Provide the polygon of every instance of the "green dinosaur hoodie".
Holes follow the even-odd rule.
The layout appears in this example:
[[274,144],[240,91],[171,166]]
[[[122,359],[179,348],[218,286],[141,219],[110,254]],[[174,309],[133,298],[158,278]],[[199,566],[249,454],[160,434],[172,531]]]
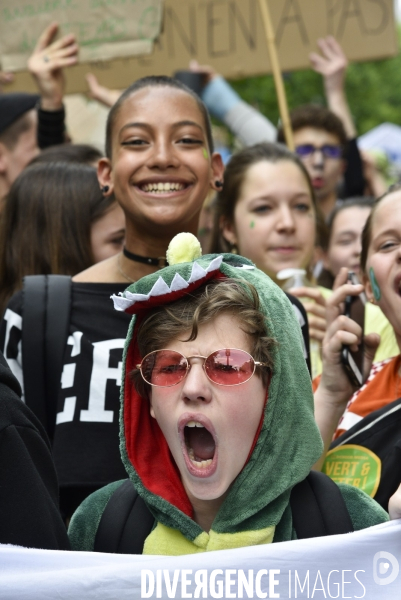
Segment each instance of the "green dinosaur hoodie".
[[[289,501],[290,493],[294,485],[305,478],[322,452],[322,441],[314,419],[311,382],[304,358],[301,331],[291,304],[281,289],[244,257],[225,254],[205,256],[193,262],[174,265],[143,278],[129,287],[121,297],[113,297],[116,309],[133,314],[128,333],[123,358],[120,423],[120,447],[122,459],[129,477],[155,518],[155,527],[144,543],[144,553],[175,555],[289,540],[295,538]],[[274,366],[261,428],[249,460],[232,484],[209,532],[205,532],[193,519],[193,511],[165,439],[156,421],[150,416],[148,400],[140,397],[129,377],[129,373],[141,361],[136,340],[136,330],[147,311],[156,306],[169,303],[191,292],[208,280],[222,277],[246,280],[255,286],[259,294],[260,308],[266,319],[268,332],[276,341],[273,351]],[[69,532],[73,549],[92,550],[98,525],[105,506],[113,491],[123,482],[116,482],[100,490],[85,500],[73,516]],[[356,530],[387,520],[386,513],[372,500],[355,488],[340,486]]]

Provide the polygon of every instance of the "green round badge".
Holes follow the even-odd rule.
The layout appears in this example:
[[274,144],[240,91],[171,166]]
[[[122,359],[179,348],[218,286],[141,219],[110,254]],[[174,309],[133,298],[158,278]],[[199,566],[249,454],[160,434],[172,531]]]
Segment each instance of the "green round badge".
[[361,446],[355,445],[343,445],[330,450],[327,454],[322,470],[328,476],[337,483],[344,483],[355,486],[367,493],[369,496],[374,497],[380,481],[381,471],[381,460],[370,450]]

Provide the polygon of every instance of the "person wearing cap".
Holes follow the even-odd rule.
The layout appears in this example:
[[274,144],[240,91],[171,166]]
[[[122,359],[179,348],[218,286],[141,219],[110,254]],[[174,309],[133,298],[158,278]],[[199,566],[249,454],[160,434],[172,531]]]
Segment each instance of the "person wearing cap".
[[37,141],[37,113],[36,109],[39,99],[39,95],[24,93],[11,93],[0,96],[0,197],[4,197],[13,182],[26,165],[40,152]]
[[28,67],[38,86],[40,94],[20,93],[10,93],[0,94],[0,198],[4,197],[14,180],[30,161],[37,156],[42,148],[64,142],[64,124],[65,114],[63,105],[64,85],[63,68],[77,63],[78,46],[74,35],[68,34],[54,42],[58,27],[57,23],[52,23],[42,33],[32,54],[28,61]]

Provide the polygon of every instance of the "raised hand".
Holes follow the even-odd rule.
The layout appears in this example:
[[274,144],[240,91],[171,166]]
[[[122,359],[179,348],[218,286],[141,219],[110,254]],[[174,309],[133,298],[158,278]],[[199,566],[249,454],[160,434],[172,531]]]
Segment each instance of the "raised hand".
[[[335,289],[331,297],[327,301],[327,330],[322,343],[322,355],[323,369],[319,385],[315,393],[315,417],[324,442],[325,450],[320,460],[316,463],[315,468],[320,469],[334,432],[350,398],[355,390],[347,375],[341,359],[342,346],[346,344],[355,350],[361,339],[362,331],[358,324],[343,314],[344,308],[344,302],[347,295],[359,295],[363,290],[363,286],[347,283],[347,268],[342,268],[335,281]],[[369,372],[381,338],[378,334],[372,333],[364,337],[365,358],[364,363],[364,372],[366,376]]]
[[309,57],[314,70],[323,76],[326,89],[326,92],[330,90],[341,91],[344,87],[345,73],[348,65],[348,61],[339,43],[331,36],[319,39],[318,44],[321,54],[315,53],[311,53]]
[[[356,350],[361,340],[362,330],[356,322],[343,314],[345,297],[349,295],[359,295],[363,290],[363,286],[347,283],[347,270],[344,266],[340,271],[335,282],[335,290],[327,302],[327,331],[322,345],[323,359],[323,371],[320,385],[330,394],[340,403],[349,399],[355,390],[348,378],[341,361],[342,345],[349,345],[352,350]],[[380,342],[380,336],[375,334],[364,335],[365,352],[364,372],[366,376],[370,371],[376,350]]]
[[54,40],[58,30],[58,23],[53,23],[44,30],[39,39],[33,52],[28,61],[27,65],[38,86],[41,97],[41,107],[45,110],[58,110],[62,107],[62,103],[65,87],[65,81],[63,69],[77,63],[79,47],[73,34],[68,34],[55,41]]
[[89,90],[89,95],[92,99],[96,100],[102,104],[109,108],[112,107],[121,95],[122,91],[110,89],[100,84],[99,83],[95,75],[91,73],[86,73],[86,80],[88,84]]
[[342,120],[348,140],[356,137],[356,131],[346,97],[345,88],[345,77],[348,61],[339,43],[331,36],[317,40],[321,54],[313,52],[309,56],[312,67],[315,71],[323,76],[326,98],[329,108]]

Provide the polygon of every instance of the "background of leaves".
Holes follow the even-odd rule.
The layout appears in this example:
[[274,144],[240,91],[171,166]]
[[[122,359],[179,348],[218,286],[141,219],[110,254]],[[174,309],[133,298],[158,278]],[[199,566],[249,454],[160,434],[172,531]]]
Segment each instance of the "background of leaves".
[[[347,96],[359,135],[384,122],[391,122],[401,126],[401,54],[393,58],[384,60],[350,64],[347,71],[346,86]],[[230,82],[234,88],[244,100],[257,108],[275,124],[279,121],[279,114],[274,86],[273,77],[269,75],[250,78]],[[325,105],[322,77],[310,69],[284,74],[285,86],[290,110],[302,104],[312,102]],[[399,28],[398,35],[401,44],[401,28]]]

